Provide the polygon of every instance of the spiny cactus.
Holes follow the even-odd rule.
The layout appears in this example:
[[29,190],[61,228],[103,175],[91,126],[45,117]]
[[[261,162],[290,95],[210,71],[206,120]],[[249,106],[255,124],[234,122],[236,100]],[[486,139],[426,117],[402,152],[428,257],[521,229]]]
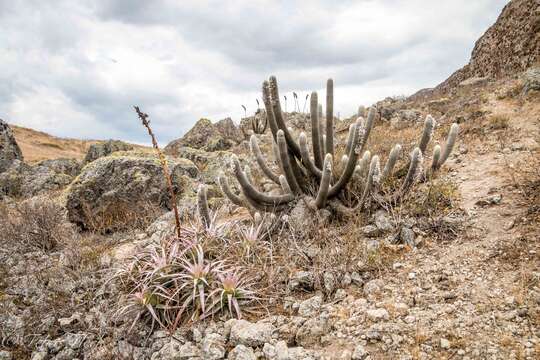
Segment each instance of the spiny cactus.
[[264,118],[263,118],[256,116],[252,117],[251,122],[252,129],[254,134],[263,134],[266,130],[268,125],[268,121],[265,113]]
[[[376,108],[369,108],[366,119],[360,116],[350,127],[344,154],[338,162],[334,164],[334,102],[333,79],[327,80],[326,99],[326,118],[323,126],[321,105],[316,92],[311,93],[310,102],[311,136],[301,133],[296,141],[281,109],[277,80],[274,76],[263,82],[262,91],[268,124],[272,135],[272,150],[279,172],[274,171],[264,157],[255,134],[250,138],[250,147],[257,163],[266,177],[278,186],[281,191],[263,192],[258,190],[248,174],[243,170],[237,157],[233,156],[233,171],[242,193],[238,196],[230,187],[227,179],[221,174],[218,180],[224,194],[236,205],[247,207],[253,214],[259,211],[270,212],[279,212],[287,209],[299,199],[303,199],[308,206],[314,209],[330,208],[338,212],[350,214],[365,207],[372,195],[380,200],[395,201],[402,199],[418,179],[425,179],[427,174],[431,176],[442,166],[449,156],[456,141],[458,130],[457,124],[452,125],[444,150],[437,146],[435,148],[431,167],[425,172],[422,167],[424,154],[431,139],[436,124],[434,119],[428,115],[425,122],[422,136],[417,147],[412,151],[406,175],[401,185],[390,197],[382,197],[378,192],[382,183],[393,175],[393,171],[402,150],[401,145],[396,144],[390,153],[382,172],[380,166],[380,157],[364,150],[374,125],[376,114]],[[340,199],[355,197],[345,196],[350,181],[360,181],[361,196],[352,207],[345,206]],[[311,154],[308,138],[311,142]]]

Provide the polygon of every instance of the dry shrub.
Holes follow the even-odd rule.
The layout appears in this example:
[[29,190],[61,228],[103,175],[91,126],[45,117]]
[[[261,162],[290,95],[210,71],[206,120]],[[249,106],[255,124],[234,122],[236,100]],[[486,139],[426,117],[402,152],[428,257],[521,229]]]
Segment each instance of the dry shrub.
[[92,210],[87,206],[83,205],[83,210],[88,223],[87,226],[90,231],[103,234],[118,231],[138,229],[144,229],[150,225],[153,221],[163,213],[163,208],[149,201],[141,201],[137,203],[128,202],[128,201],[119,200],[102,207],[97,210]]
[[489,125],[488,125],[490,129],[495,130],[503,130],[508,128],[509,126],[509,122],[510,120],[508,116],[502,115],[492,115],[488,120]]
[[64,208],[47,197],[40,197],[13,204],[8,204],[4,203],[0,205],[0,224],[3,230],[0,234],[0,242],[11,248],[17,248],[23,250],[39,250],[48,251],[56,249],[58,245],[64,242],[74,234],[73,228],[66,220],[66,214]]

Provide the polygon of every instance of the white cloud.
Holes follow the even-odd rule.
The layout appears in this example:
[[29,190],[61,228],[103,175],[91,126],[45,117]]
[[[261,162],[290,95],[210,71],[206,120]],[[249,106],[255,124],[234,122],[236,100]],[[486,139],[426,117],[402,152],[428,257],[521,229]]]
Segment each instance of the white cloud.
[[497,17],[507,0],[490,0],[439,2],[424,0],[346,1],[207,1],[186,0],[179,2],[170,0],[144,1],[55,1],[54,6],[31,0],[14,2],[0,1],[0,116],[8,121],[63,136],[95,138],[118,138],[145,143],[145,134],[131,108],[135,103],[152,116],[155,131],[163,143],[177,137],[188,130],[201,116],[216,120],[229,116],[238,121],[243,114],[241,103],[254,112],[262,81],[270,74],[277,75],[284,95],[296,90],[301,99],[312,90],[323,90],[326,78],[334,77],[336,85],[336,109],[343,116],[354,113],[359,104],[367,105],[385,96],[411,93],[421,88],[436,85],[467,61],[475,41]]

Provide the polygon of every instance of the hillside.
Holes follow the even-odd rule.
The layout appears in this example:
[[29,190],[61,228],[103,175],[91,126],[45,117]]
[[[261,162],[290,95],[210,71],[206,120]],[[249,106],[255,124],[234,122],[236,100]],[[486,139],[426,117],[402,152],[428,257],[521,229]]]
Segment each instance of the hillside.
[[17,142],[23,154],[24,160],[32,164],[44,160],[63,158],[73,158],[80,161],[85,157],[90,145],[100,143],[100,141],[94,140],[84,140],[65,138],[61,138],[50,135],[46,133],[27,128],[12,125],[11,127]]

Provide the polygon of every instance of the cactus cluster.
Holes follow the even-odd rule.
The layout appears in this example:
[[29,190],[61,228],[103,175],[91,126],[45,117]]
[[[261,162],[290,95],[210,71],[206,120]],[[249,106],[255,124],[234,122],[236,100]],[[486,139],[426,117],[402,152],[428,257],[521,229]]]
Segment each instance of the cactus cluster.
[[[310,99],[311,135],[311,155],[306,134],[302,132],[296,141],[287,125],[280,105],[277,79],[272,76],[262,86],[263,100],[266,111],[266,118],[273,137],[273,152],[280,172],[275,172],[268,163],[261,150],[256,136],[252,135],[250,141],[251,151],[263,174],[280,188],[280,193],[266,193],[257,189],[251,177],[249,167],[242,169],[237,156],[233,157],[233,173],[241,190],[240,195],[233,191],[227,178],[222,174],[218,179],[222,191],[234,204],[245,207],[255,212],[279,212],[287,209],[298,200],[303,199],[310,208],[315,209],[329,208],[341,213],[349,213],[362,210],[372,197],[384,198],[379,193],[380,184],[392,175],[402,148],[398,143],[391,151],[382,172],[379,157],[364,150],[375,121],[376,109],[370,107],[366,119],[361,116],[350,126],[345,151],[337,167],[335,157],[334,124],[334,104],[333,79],[327,80],[326,97],[326,115],[324,124],[317,92],[312,92]],[[423,158],[435,127],[435,120],[428,115],[425,121],[423,133],[418,145],[411,154],[407,173],[400,186],[390,197],[384,199],[389,201],[401,199],[417,180],[432,176],[447,160],[455,143],[458,131],[457,123],[452,125],[446,144],[443,149],[438,145],[434,148],[431,168],[423,170]],[[348,208],[341,200],[346,198],[347,185],[352,181],[362,181],[362,193],[354,206]]]

